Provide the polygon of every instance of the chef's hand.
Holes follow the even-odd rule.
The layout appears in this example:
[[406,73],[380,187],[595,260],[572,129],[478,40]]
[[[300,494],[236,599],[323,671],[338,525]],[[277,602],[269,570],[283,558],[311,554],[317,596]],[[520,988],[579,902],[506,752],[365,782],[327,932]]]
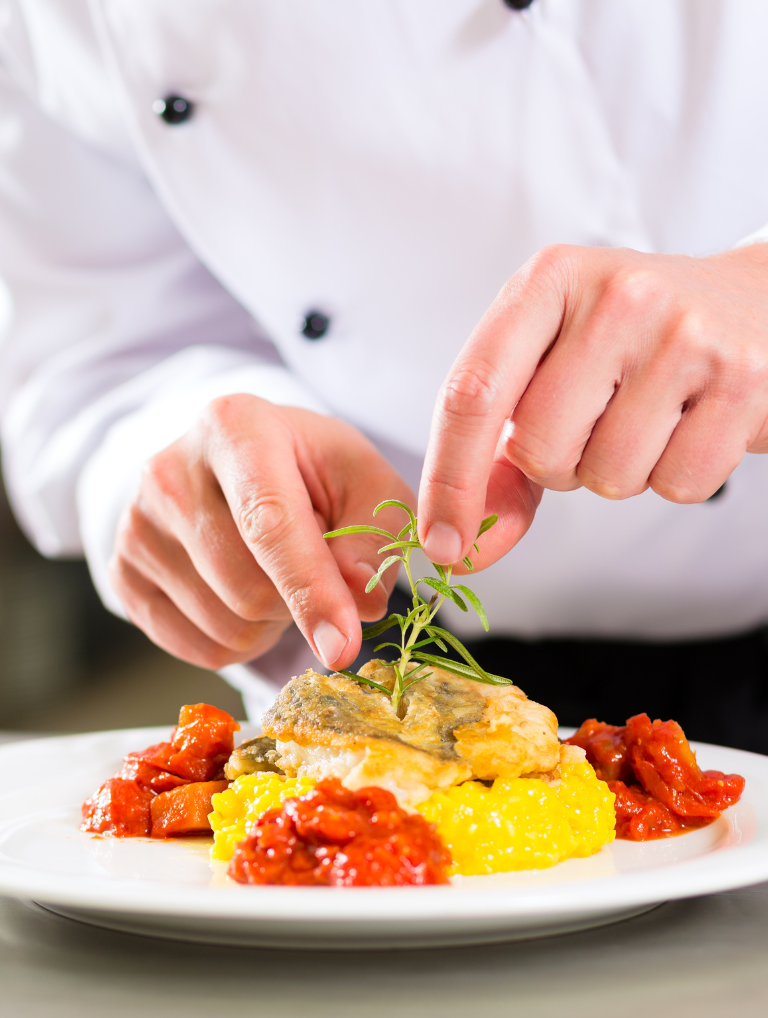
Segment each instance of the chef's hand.
[[483,514],[500,512],[500,524],[483,537],[479,566],[495,561],[515,544],[531,521],[535,484],[561,492],[583,486],[608,499],[624,499],[652,487],[660,496],[677,503],[699,503],[715,493],[747,452],[768,452],[768,245],[759,244],[707,258],[640,254],[635,251],[558,246],[543,249],[509,280],[457,358],[438,398],[419,500],[420,534],[428,556],[441,563],[455,562],[468,552]]
[[[213,668],[253,659],[273,647],[293,619],[327,667],[345,667],[353,661],[360,647],[360,620],[372,621],[384,613],[395,570],[369,595],[363,589],[381,561],[376,551],[383,539],[373,536],[348,536],[326,543],[322,533],[348,525],[370,522],[372,509],[385,498],[399,498],[413,505],[413,493],[362,434],[342,422],[301,409],[275,406],[257,397],[242,394],[220,398],[209,405],[193,429],[146,464],[138,494],[122,518],[110,567],[111,581],[131,620],[166,651],[202,667]],[[397,510],[384,510],[377,518],[383,526],[401,527]]]

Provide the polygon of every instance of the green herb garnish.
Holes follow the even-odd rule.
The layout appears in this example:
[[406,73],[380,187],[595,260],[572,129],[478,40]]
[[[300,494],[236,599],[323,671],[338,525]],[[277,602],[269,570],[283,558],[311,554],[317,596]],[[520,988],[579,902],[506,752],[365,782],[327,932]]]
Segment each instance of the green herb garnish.
[[[417,518],[409,506],[399,500],[386,500],[378,505],[373,512],[374,517],[385,507],[398,507],[408,514],[409,521],[397,535],[378,527],[362,525],[345,527],[325,534],[326,539],[355,534],[378,534],[388,540],[379,550],[379,554],[390,552],[366,586],[366,593],[374,590],[386,570],[402,562],[412,593],[412,609],[407,616],[393,614],[363,631],[363,639],[372,639],[397,626],[401,634],[400,643],[386,641],[376,646],[375,653],[386,647],[394,648],[400,656],[386,664],[393,664],[396,678],[392,691],[380,684],[360,676],[349,670],[339,670],[348,678],[376,689],[390,697],[396,712],[404,694],[410,687],[433,674],[426,670],[431,664],[463,678],[491,685],[512,685],[511,680],[485,671],[456,636],[432,622],[446,597],[466,613],[469,603],[476,612],[484,629],[488,631],[487,616],[478,596],[464,584],[451,584],[451,568],[432,563],[436,576],[413,578],[410,561],[414,549],[421,548],[417,533]],[[447,654],[449,645],[464,659],[464,663],[424,650],[431,643]],[[478,538],[497,522],[498,516],[494,514],[483,520],[478,531]],[[421,596],[418,589],[421,584],[434,591],[428,600]],[[462,562],[470,570],[474,567],[468,556]]]

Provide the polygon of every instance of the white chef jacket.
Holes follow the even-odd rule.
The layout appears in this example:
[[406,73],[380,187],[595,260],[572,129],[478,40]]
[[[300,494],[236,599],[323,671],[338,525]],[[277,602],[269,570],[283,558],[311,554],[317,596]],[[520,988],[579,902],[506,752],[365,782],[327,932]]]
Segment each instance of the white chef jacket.
[[[537,0],[523,13],[487,0],[0,0],[0,274],[4,280],[0,391],[4,464],[11,501],[32,540],[48,556],[85,553],[103,600],[121,612],[105,574],[118,518],[137,486],[142,462],[186,431],[207,401],[240,391],[338,416],[364,430],[416,486],[436,393],[459,349],[503,282],[540,246],[556,242],[704,255],[768,237],[768,5],[762,0]],[[677,506],[649,492],[624,502],[608,502],[587,491],[546,493],[530,532],[506,558],[474,579],[495,634],[612,636],[676,639],[738,632],[768,621],[768,457],[747,455],[716,502]],[[170,126],[152,109],[156,99],[175,93],[195,104],[189,120]],[[330,318],[327,335],[311,342],[299,325],[309,309]],[[464,636],[476,633],[472,620],[450,609],[450,623]]]

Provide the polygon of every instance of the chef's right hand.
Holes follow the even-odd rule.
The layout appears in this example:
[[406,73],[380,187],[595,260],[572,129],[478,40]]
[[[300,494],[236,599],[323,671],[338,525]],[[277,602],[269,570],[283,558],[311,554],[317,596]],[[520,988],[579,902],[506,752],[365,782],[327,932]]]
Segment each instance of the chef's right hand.
[[[414,504],[414,494],[369,441],[352,427],[332,418],[291,407],[278,407],[254,396],[241,394],[220,398],[210,404],[190,432],[146,463],[139,491],[121,519],[110,569],[110,579],[131,620],[162,648],[191,663],[211,669],[256,658],[275,645],[293,618],[322,662],[329,668],[346,668],[355,658],[360,648],[360,622],[381,618],[395,577],[392,569],[369,595],[363,589],[381,561],[376,551],[384,539],[370,535],[347,536],[326,543],[322,533],[352,524],[373,523],[371,512],[379,502],[393,497]],[[400,529],[398,510],[387,509],[376,517],[381,526]]]

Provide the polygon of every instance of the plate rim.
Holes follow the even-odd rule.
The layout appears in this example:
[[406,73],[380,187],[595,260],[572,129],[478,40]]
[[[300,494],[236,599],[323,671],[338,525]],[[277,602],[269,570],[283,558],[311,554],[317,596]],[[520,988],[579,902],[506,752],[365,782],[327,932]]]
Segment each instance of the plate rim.
[[[676,900],[740,888],[768,880],[768,845],[757,844],[760,825],[748,843],[717,847],[701,855],[637,871],[620,873],[607,877],[531,886],[362,888],[332,888],[180,886],[141,880],[104,880],[92,875],[69,875],[0,860],[0,893],[73,908],[147,915],[259,921],[274,919],[298,923],[316,922],[397,923],[419,920],[468,921],[506,917],[510,920],[630,908],[653,902]],[[168,732],[168,725],[48,736],[0,745],[0,764],[5,755],[47,746],[47,750],[109,738],[150,738]],[[732,766],[738,770],[738,757],[759,771],[768,786],[768,756],[695,741],[692,748],[735,757]],[[712,862],[723,851],[738,860],[737,866],[713,867]],[[0,834],[6,834],[13,818],[0,821]],[[763,834],[768,842],[768,793]],[[32,811],[16,819],[28,821],[41,813]],[[663,884],[655,894],[649,890],[652,883]],[[0,804],[17,790],[0,794]],[[62,804],[62,811],[74,808],[69,804]]]

